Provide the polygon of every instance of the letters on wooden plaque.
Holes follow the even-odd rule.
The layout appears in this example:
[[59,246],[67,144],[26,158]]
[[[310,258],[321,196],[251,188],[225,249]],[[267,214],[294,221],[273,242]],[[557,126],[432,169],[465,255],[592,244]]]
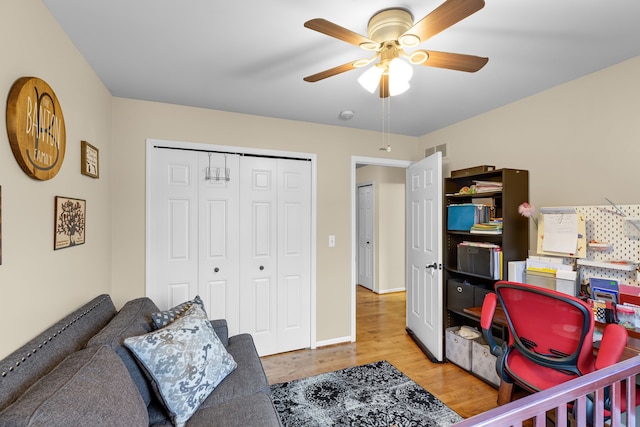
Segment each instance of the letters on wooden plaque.
[[66,135],[64,117],[58,100],[52,88],[44,81],[35,77],[22,77],[15,82],[10,91],[7,102],[6,117],[7,132],[12,151],[19,165],[26,174],[35,179],[42,180],[48,180],[54,177],[60,169],[64,160],[66,144]]

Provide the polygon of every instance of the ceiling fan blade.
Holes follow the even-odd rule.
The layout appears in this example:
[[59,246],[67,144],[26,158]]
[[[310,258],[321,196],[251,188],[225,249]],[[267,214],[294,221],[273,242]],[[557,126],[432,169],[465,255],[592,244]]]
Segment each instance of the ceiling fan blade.
[[380,98],[386,98],[390,96],[389,87],[389,77],[387,73],[383,73],[380,79],[380,83],[379,88]]
[[353,69],[356,68],[354,64],[358,61],[353,61],[348,63],[311,75],[303,78],[303,80],[309,82],[316,82],[318,81]]
[[379,45],[375,42],[366,37],[345,28],[321,18],[315,18],[304,23],[305,27],[319,32],[346,42],[359,47],[363,44],[372,45]]
[[460,21],[483,8],[485,4],[484,0],[447,0],[406,31],[399,39],[409,35],[416,36],[423,42],[455,24]]
[[488,62],[488,58],[462,54],[426,50],[422,50],[428,55],[428,59],[421,65],[442,68],[468,72],[475,72],[479,70]]

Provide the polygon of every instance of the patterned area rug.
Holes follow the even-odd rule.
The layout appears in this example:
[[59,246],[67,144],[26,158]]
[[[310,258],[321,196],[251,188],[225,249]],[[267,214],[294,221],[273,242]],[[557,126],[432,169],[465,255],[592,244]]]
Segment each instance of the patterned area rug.
[[275,406],[285,427],[303,426],[308,427],[343,426],[410,427],[426,426],[431,427],[445,427],[462,420],[460,416],[431,394],[403,374],[386,360],[373,363],[271,386]]

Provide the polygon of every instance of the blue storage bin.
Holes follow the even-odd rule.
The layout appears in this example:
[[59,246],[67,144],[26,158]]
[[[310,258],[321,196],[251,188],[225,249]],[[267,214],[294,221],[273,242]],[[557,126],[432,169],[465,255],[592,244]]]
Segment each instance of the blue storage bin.
[[447,224],[448,230],[457,231],[469,231],[475,223],[481,223],[490,221],[489,212],[489,208],[490,207],[478,204],[458,204],[448,206],[448,219]]

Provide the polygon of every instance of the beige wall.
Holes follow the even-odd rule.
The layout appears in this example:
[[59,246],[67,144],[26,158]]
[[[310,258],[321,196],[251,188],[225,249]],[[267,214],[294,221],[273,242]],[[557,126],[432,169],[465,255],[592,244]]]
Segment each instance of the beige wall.
[[[4,326],[0,349],[1,358],[73,309],[101,293],[109,293],[111,284],[111,146],[111,96],[40,0],[1,0],[0,5],[0,50],[2,58],[0,70],[0,91],[3,100],[0,105],[3,128],[0,134],[0,185],[2,189],[2,264],[0,268],[0,324]],[[12,153],[7,136],[5,122],[6,98],[14,81],[23,76],[33,76],[43,79],[51,86],[59,100],[66,124],[66,147],[64,163],[58,174],[52,180],[40,181],[28,177],[19,167]],[[87,199],[86,243],[81,246],[53,251],[54,199],[55,195]],[[95,180],[80,174],[80,140],[87,140],[100,150],[100,179]]]
[[420,138],[420,150],[443,143],[448,144],[448,159],[445,165],[445,177],[452,170],[485,164],[501,167],[529,169],[530,173],[530,201],[535,207],[577,205],[607,205],[606,197],[618,204],[638,204],[640,197],[640,169],[638,165],[640,152],[640,57],[625,62],[427,135]]
[[381,293],[403,290],[405,286],[405,185],[406,168],[369,165],[357,169],[356,176],[356,183],[374,183],[374,225],[375,256],[374,292]]
[[[180,106],[115,98],[113,102],[113,128],[114,164],[118,165],[113,177],[113,298],[119,303],[144,294],[145,273],[145,138],[313,153],[317,154],[317,271],[316,280],[317,340],[321,342],[350,337],[351,255],[350,205],[351,201],[351,156],[379,157],[379,134],[375,133],[292,121],[288,121]],[[384,154],[390,158],[408,160],[415,158],[417,138],[393,137],[393,152]],[[336,248],[328,248],[328,235],[336,235]]]

